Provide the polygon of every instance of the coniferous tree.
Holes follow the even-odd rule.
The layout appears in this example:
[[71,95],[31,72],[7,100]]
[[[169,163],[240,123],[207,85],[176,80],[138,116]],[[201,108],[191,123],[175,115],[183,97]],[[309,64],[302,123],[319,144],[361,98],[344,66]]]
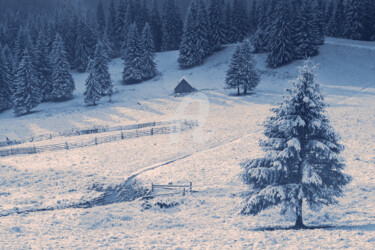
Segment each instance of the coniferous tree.
[[234,0],[233,6],[233,10],[232,19],[233,17],[232,25],[232,29],[231,33],[233,41],[236,42],[240,42],[249,34],[248,29],[249,23],[247,19],[246,6],[244,0]]
[[117,14],[117,18],[115,30],[116,30],[117,37],[115,42],[117,50],[118,51],[122,54],[122,48],[124,41],[125,37],[126,25],[125,27],[126,14],[127,4],[126,6],[125,0],[120,0],[119,2]]
[[96,17],[98,32],[99,34],[103,34],[105,30],[106,26],[106,18],[105,16],[103,4],[102,0],[99,0],[97,5],[96,12]]
[[265,32],[267,28],[266,22],[267,18],[267,2],[265,1],[260,1],[258,5],[257,11],[258,13],[258,25],[257,29],[255,33],[251,38],[251,41],[254,48],[254,53],[262,53],[266,51],[267,51],[267,38]]
[[185,25],[183,38],[180,47],[180,54],[178,60],[179,64],[181,68],[189,68],[203,63],[203,60],[211,51],[208,34],[209,30],[207,19],[207,15],[203,1],[199,0],[193,0],[189,9],[187,20]]
[[101,92],[100,91],[101,95],[109,95],[111,98],[113,87],[111,77],[109,73],[108,66],[108,61],[109,61],[105,47],[101,41],[99,41],[96,46],[96,49],[93,61],[92,69],[90,70],[94,71],[95,76],[99,84]]
[[207,56],[211,54],[212,50],[211,46],[210,45],[210,31],[208,15],[204,0],[198,0],[197,3],[197,17],[195,30],[196,34],[196,49],[197,47],[196,56],[199,64],[203,64],[203,59]]
[[102,90],[98,76],[94,66],[94,60],[90,60],[89,64],[88,69],[89,74],[85,84],[86,88],[86,89],[84,93],[84,102],[89,105],[97,105],[97,103],[101,98],[101,94]]
[[148,22],[150,21],[150,17],[148,8],[145,0],[138,0],[139,4],[137,9],[135,9],[135,12],[136,20],[139,30],[143,30],[143,29]]
[[151,30],[150,26],[147,22],[142,32],[143,57],[143,77],[145,80],[150,79],[156,76],[157,72],[155,60],[155,48]]
[[12,75],[9,61],[5,54],[5,50],[8,48],[1,48],[1,45],[0,48],[0,111],[2,111],[11,108],[13,104],[12,101],[12,89],[11,85],[13,84],[12,79]]
[[42,95],[42,101],[47,101],[50,99],[50,95],[52,91],[52,70],[50,54],[49,47],[47,43],[48,42],[43,32],[40,32],[36,43],[36,62],[37,76],[39,81],[41,93]]
[[52,101],[61,101],[73,98],[73,92],[75,89],[75,85],[72,76],[69,71],[69,64],[67,60],[67,54],[65,50],[63,41],[60,35],[58,33],[53,43],[52,54],[51,53],[52,70],[52,90],[50,96]]
[[361,40],[365,38],[364,36],[366,32],[365,30],[366,28],[366,11],[369,6],[364,5],[365,1],[349,0],[348,0],[346,4],[345,5],[345,17],[343,34],[345,38],[351,39],[354,40]]
[[313,27],[315,35],[315,45],[319,46],[324,44],[325,36],[325,14],[324,10],[325,6],[323,0],[318,0],[316,5],[314,9],[314,16]]
[[30,113],[32,109],[39,105],[42,98],[38,84],[38,81],[34,64],[27,48],[25,48],[15,76],[15,82],[14,86],[15,90],[12,97],[14,105],[14,113],[17,115],[21,115]]
[[297,80],[293,81],[291,89],[287,89],[287,93],[279,107],[272,110],[274,115],[265,122],[265,136],[268,138],[260,143],[266,151],[265,157],[246,161],[241,164],[244,168],[243,179],[250,189],[242,214],[256,215],[262,211],[271,207],[280,206],[282,214],[294,215],[295,220],[295,228],[304,228],[303,219],[303,203],[316,211],[324,205],[331,205],[337,203],[336,197],[342,196],[343,188],[350,181],[350,177],[341,172],[346,167],[340,154],[344,148],[339,143],[339,137],[333,130],[325,113],[324,97],[321,93],[319,84],[315,80],[314,71],[305,63],[304,67],[300,68]]
[[197,19],[197,1],[193,0],[190,5],[186,18],[182,40],[180,47],[179,54],[178,62],[181,68],[188,68],[197,65],[197,61],[195,56],[196,42],[196,33],[195,31]]
[[163,37],[162,30],[162,25],[160,16],[159,12],[159,8],[157,0],[153,0],[152,5],[152,7],[150,17],[150,23],[155,46],[155,50],[156,52],[160,52],[161,51],[162,41],[162,35]]
[[295,48],[295,57],[299,59],[305,59],[312,56],[316,55],[318,52],[316,45],[316,39],[314,31],[314,19],[312,10],[312,6],[310,0],[304,0],[299,14],[297,18],[297,26],[295,31],[295,35],[294,39],[296,47]]
[[245,40],[241,45],[237,45],[236,50],[232,57],[230,65],[227,73],[225,83],[226,81],[226,88],[236,88],[239,96],[240,94],[240,89],[242,88],[245,95],[249,91],[253,89],[259,84],[260,78],[258,73],[255,68],[255,62],[252,54],[253,48],[249,40]]
[[267,61],[268,66],[274,68],[289,62],[293,60],[294,56],[294,44],[291,27],[292,28],[291,22],[292,24],[291,13],[291,7],[288,0],[279,0],[276,9],[278,15],[274,22],[271,32],[272,32],[270,43],[270,52],[268,56]]
[[240,95],[241,84],[242,84],[241,80],[239,77],[240,72],[239,71],[241,64],[241,55],[242,51],[241,50],[241,46],[238,44],[234,53],[231,60],[228,71],[227,70],[225,84],[226,84],[225,88],[230,89],[237,89],[237,95]]
[[217,1],[219,0],[210,0],[209,13],[208,13],[210,28],[210,46],[213,51],[221,50],[222,46],[226,43],[226,32],[224,10],[224,2],[223,0]]
[[108,16],[107,23],[107,30],[106,28],[107,35],[112,52],[113,50],[112,58],[117,57],[119,54],[118,50],[117,52],[116,41],[117,36],[116,29],[117,23],[116,8],[114,0],[111,0],[109,6]]
[[14,91],[14,86],[13,81],[14,83],[15,70],[13,67],[13,56],[10,49],[8,45],[4,45],[1,52],[2,59],[2,63],[3,69],[6,73],[6,75],[8,78],[6,81],[9,83],[7,84],[9,88],[11,93],[15,92]]
[[124,84],[132,84],[141,82],[143,79],[143,49],[140,41],[138,29],[135,21],[130,27],[128,36],[127,47],[124,53],[123,57],[124,61],[123,80]]
[[78,26],[77,34],[77,38],[75,48],[75,53],[74,68],[79,72],[85,72],[87,69],[90,56],[91,52],[90,45],[88,41],[87,32],[84,30],[87,29],[83,26],[86,25],[81,21]]
[[232,8],[230,2],[227,2],[227,4],[225,10],[225,20],[226,28],[225,26],[226,34],[226,43],[233,43],[234,41],[232,33],[232,31],[233,15]]
[[252,5],[251,10],[249,14],[249,18],[250,28],[249,27],[250,34],[254,34],[257,30],[258,24],[258,13],[257,2],[258,1],[254,0]]
[[162,20],[163,37],[162,42],[162,51],[177,50],[180,45],[183,32],[183,24],[180,15],[178,6],[175,0],[167,0],[164,7],[164,12]]
[[328,8],[326,14],[326,21],[325,34],[328,36],[335,36],[336,33],[335,18],[334,12],[335,14],[334,4],[332,0],[331,0],[328,6]]
[[334,24],[335,36],[338,37],[343,37],[344,35],[344,31],[345,15],[344,0],[338,0],[336,7],[336,9],[334,19]]

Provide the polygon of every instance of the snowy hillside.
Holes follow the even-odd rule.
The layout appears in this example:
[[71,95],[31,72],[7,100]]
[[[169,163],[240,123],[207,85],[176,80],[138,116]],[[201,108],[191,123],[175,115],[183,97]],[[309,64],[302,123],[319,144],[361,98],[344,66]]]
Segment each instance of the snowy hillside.
[[[341,135],[346,149],[343,155],[348,162],[346,172],[353,176],[353,182],[347,186],[339,205],[325,208],[318,213],[306,212],[305,223],[314,226],[326,225],[332,228],[303,231],[263,231],[258,228],[291,225],[274,210],[269,210],[256,217],[245,217],[239,214],[242,204],[241,192],[247,190],[239,178],[241,170],[239,164],[243,159],[256,157],[262,154],[257,142],[262,136],[262,123],[279,100],[290,80],[297,76],[296,68],[303,62],[297,61],[276,70],[266,68],[265,54],[255,55],[257,67],[261,73],[261,82],[252,95],[238,97],[235,90],[223,90],[225,74],[235,46],[231,45],[207,58],[203,66],[181,71],[177,63],[178,51],[158,53],[156,60],[160,74],[157,78],[137,85],[121,85],[123,63],[119,58],[110,62],[110,72],[115,85],[112,104],[103,98],[97,107],[86,107],[83,100],[84,84],[87,74],[73,74],[77,89],[73,100],[62,103],[45,103],[38,106],[35,113],[15,118],[11,110],[0,114],[0,140],[17,139],[102,125],[113,126],[181,119],[199,120],[199,128],[179,134],[157,135],[77,149],[0,158],[0,244],[2,248],[26,248],[34,246],[45,248],[65,247],[70,248],[133,248],[137,249],[194,248],[285,248],[300,249],[329,248],[351,248],[372,249],[375,245],[375,196],[375,77],[375,42],[356,42],[340,39],[329,38],[313,61],[319,65],[318,80],[327,94],[328,114],[334,127]],[[158,202],[180,202],[179,206],[163,210],[155,206],[145,210],[145,200],[118,203],[134,180],[139,187],[150,189],[151,183],[166,184],[185,184],[191,182],[196,193],[155,199],[147,202],[152,205]],[[197,89],[197,93],[184,97],[173,97],[173,90],[183,75]],[[94,201],[105,194],[105,206],[96,206],[95,201],[89,209],[69,207]],[[47,143],[54,143],[58,139],[53,139]],[[31,211],[44,209],[53,211]]]

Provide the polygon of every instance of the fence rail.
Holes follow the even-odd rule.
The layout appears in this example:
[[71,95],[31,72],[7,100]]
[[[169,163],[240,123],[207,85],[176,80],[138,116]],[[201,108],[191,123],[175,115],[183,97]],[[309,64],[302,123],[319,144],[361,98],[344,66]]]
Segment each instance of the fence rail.
[[11,140],[7,139],[6,141],[0,141],[0,147],[4,147],[18,145],[25,143],[42,141],[46,140],[50,140],[57,137],[66,137],[84,135],[102,133],[108,132],[123,131],[152,127],[163,126],[184,123],[191,123],[197,121],[185,120],[172,120],[170,121],[154,122],[138,124],[111,127],[107,126],[96,126],[89,128],[72,129],[71,131],[67,131],[54,134],[46,134],[22,139],[18,140]]
[[154,127],[150,129],[137,130],[129,132],[123,132],[122,130],[120,134],[98,137],[96,137],[93,139],[82,141],[84,140],[79,140],[62,143],[39,146],[25,147],[20,147],[0,150],[0,157],[4,157],[13,155],[28,154],[34,154],[48,151],[67,150],[97,145],[105,143],[128,139],[140,137],[151,136],[159,134],[168,134],[180,132],[192,129],[198,126],[198,121],[186,121],[186,120],[178,124],[172,126]]

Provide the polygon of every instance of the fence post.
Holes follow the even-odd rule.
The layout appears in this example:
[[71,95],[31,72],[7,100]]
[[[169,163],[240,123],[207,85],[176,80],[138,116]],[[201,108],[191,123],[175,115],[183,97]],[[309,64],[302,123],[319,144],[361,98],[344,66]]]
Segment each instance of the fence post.
[[192,182],[190,182],[190,193],[192,193]]
[[34,155],[35,154],[37,153],[36,146],[33,147],[34,151]]
[[136,130],[136,137],[139,137],[138,132],[138,130]]
[[151,131],[151,135],[154,135],[154,131],[152,127]]
[[183,196],[185,196],[185,188],[183,188]]
[[124,138],[124,134],[125,133],[121,132],[121,137],[122,141]]
[[152,182],[152,187],[151,191],[153,192],[154,190],[154,186]]
[[98,145],[98,139],[99,138],[95,137],[95,145]]
[[67,141],[66,144],[65,149],[68,150],[69,150],[69,147]]

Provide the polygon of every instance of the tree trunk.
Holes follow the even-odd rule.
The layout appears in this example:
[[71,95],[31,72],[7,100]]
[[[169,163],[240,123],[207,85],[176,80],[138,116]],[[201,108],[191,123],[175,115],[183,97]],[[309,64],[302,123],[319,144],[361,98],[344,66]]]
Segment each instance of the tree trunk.
[[247,87],[244,87],[244,93],[246,96],[247,92]]
[[238,91],[238,97],[240,94],[240,89],[239,85],[237,89]]
[[305,228],[305,225],[303,223],[303,201],[301,198],[301,201],[300,199],[296,208],[296,219],[295,228],[299,229],[304,228]]

